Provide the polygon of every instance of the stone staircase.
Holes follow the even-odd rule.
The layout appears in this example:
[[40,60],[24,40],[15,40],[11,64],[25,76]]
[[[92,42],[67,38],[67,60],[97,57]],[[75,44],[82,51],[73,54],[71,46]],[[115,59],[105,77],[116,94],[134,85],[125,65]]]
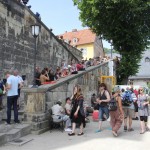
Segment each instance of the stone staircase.
[[31,133],[31,124],[25,123],[24,123],[22,119],[23,117],[23,113],[24,113],[21,109],[19,112],[19,120],[22,122],[19,124],[14,124],[13,121],[14,120],[13,117],[13,111],[12,114],[12,118],[11,123],[12,123],[11,125],[7,125],[5,124],[6,120],[6,109],[2,109],[4,110],[0,111],[0,146],[8,142],[10,142],[14,140],[16,140]]

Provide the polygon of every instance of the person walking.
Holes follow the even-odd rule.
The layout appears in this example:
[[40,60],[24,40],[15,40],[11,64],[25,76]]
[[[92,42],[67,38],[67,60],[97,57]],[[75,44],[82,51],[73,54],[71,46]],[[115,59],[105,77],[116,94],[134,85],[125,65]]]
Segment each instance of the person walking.
[[112,127],[112,134],[117,137],[118,135],[118,131],[120,128],[122,124],[123,120],[123,115],[122,102],[120,94],[120,90],[118,89],[114,89],[114,92],[112,94],[112,98],[110,102],[111,104],[112,99],[114,103],[112,104],[116,104],[111,106],[116,106],[114,110],[113,108],[112,111],[110,108],[110,123]]
[[18,119],[18,111],[17,107],[18,91],[18,85],[22,86],[22,84],[23,83],[19,82],[18,78],[17,78],[8,71],[5,74],[5,76],[7,80],[6,86],[7,94],[7,120],[6,124],[9,124],[7,125],[11,124],[11,109],[13,105],[14,111],[14,122],[16,123],[20,123],[20,121]]
[[67,135],[72,136],[76,135],[75,134],[75,130],[77,122],[80,126],[80,133],[79,131],[78,136],[80,136],[84,134],[83,131],[83,127],[85,127],[85,114],[83,105],[84,97],[83,97],[81,89],[79,85],[76,85],[73,90],[73,94],[71,98],[72,100],[73,108],[72,108],[70,117],[72,122],[72,132]]
[[144,134],[146,130],[147,131],[150,131],[150,130],[147,124],[148,120],[149,112],[148,106],[149,102],[147,98],[146,93],[145,95],[142,87],[139,89],[138,102],[137,100],[138,106],[138,111],[140,118],[140,124],[141,130],[140,134]]
[[[133,94],[130,89],[131,88],[127,87],[125,92],[123,93],[122,98],[122,102],[124,114],[124,129],[125,133],[127,131],[132,132],[130,131],[134,131],[134,129],[132,127],[132,119],[134,116],[134,103],[136,100],[137,99],[134,93]],[[128,122],[128,126],[127,128],[127,124]],[[134,97],[133,95],[134,94]]]
[[99,89],[99,94],[97,100],[97,101],[99,105],[99,127],[97,131],[96,129],[96,133],[99,132],[101,132],[102,123],[104,114],[105,114],[107,120],[109,117],[108,103],[110,100],[110,95],[108,91],[105,83],[101,83]]

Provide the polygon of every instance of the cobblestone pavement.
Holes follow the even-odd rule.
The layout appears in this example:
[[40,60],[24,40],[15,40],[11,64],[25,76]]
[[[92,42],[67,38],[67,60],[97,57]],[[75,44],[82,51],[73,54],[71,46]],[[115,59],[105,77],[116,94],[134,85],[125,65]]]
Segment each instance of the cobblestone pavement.
[[[120,130],[119,135],[119,137],[113,137],[113,136],[110,129],[109,128],[109,122],[107,121],[106,120],[103,124],[103,131],[99,133],[95,133],[96,128],[97,130],[98,122],[89,121],[91,122],[86,124],[87,125],[84,131],[86,133],[82,136],[77,136],[77,135],[70,137],[67,134],[67,132],[63,132],[63,133],[57,130],[54,130],[50,133],[49,131],[44,133],[45,134],[37,135],[33,135],[31,134],[23,138],[26,139],[31,140],[31,141],[25,144],[20,146],[16,145],[7,144],[1,147],[0,146],[0,150],[150,150],[150,132],[146,132],[146,133],[142,135],[138,134],[140,133],[140,122],[138,121],[133,121],[133,127],[135,131],[131,132],[124,132],[123,129],[123,125]],[[75,130],[78,134],[79,130],[79,129]]]

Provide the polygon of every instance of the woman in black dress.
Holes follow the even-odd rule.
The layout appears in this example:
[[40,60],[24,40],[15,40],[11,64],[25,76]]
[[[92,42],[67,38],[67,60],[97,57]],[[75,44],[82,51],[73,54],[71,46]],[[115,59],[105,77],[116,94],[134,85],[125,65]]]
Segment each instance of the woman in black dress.
[[84,134],[83,131],[83,127],[85,127],[85,114],[83,104],[84,99],[82,94],[81,89],[79,86],[80,85],[76,85],[74,88],[73,92],[72,101],[72,105],[73,105],[70,117],[72,122],[72,132],[67,135],[71,136],[75,135],[75,130],[77,122],[80,126],[80,132],[78,134],[79,136]]

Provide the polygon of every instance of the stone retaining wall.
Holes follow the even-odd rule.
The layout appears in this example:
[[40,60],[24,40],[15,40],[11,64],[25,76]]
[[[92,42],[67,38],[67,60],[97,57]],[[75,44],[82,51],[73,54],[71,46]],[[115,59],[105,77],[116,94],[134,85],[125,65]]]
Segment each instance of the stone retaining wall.
[[41,27],[39,36],[37,40],[37,66],[40,66],[41,69],[45,67],[49,67],[52,66],[55,70],[56,66],[60,66],[64,58],[66,62],[71,62],[71,59],[76,59],[74,60],[78,61],[78,59],[82,59],[82,53],[78,50],[74,48],[70,48],[63,44],[63,42],[58,39],[52,32],[52,31],[48,29],[42,21],[37,17],[35,15],[32,11],[25,6],[15,0],[0,0],[0,68],[1,78],[3,73],[3,72],[12,68],[18,69],[22,75],[26,75],[28,83],[28,84],[31,83],[33,75],[34,53],[35,44],[34,46],[34,39],[31,33],[31,25],[35,24],[35,23],[39,25]]
[[90,99],[92,94],[95,93],[97,94],[98,88],[98,81],[100,81],[100,77],[102,74],[107,76],[109,73],[108,63],[103,64],[87,68],[86,71],[79,71],[79,73],[75,75],[71,75],[61,79],[54,84],[43,85],[37,88],[26,88],[22,89],[25,95],[25,106],[24,121],[31,123],[33,128],[31,129],[36,133],[40,133],[48,129],[49,122],[50,116],[50,110],[53,105],[59,100],[61,100],[63,104],[62,104],[64,107],[66,97],[70,97],[72,94],[74,85],[79,84],[81,87],[84,96],[85,102],[86,105],[90,106]]

